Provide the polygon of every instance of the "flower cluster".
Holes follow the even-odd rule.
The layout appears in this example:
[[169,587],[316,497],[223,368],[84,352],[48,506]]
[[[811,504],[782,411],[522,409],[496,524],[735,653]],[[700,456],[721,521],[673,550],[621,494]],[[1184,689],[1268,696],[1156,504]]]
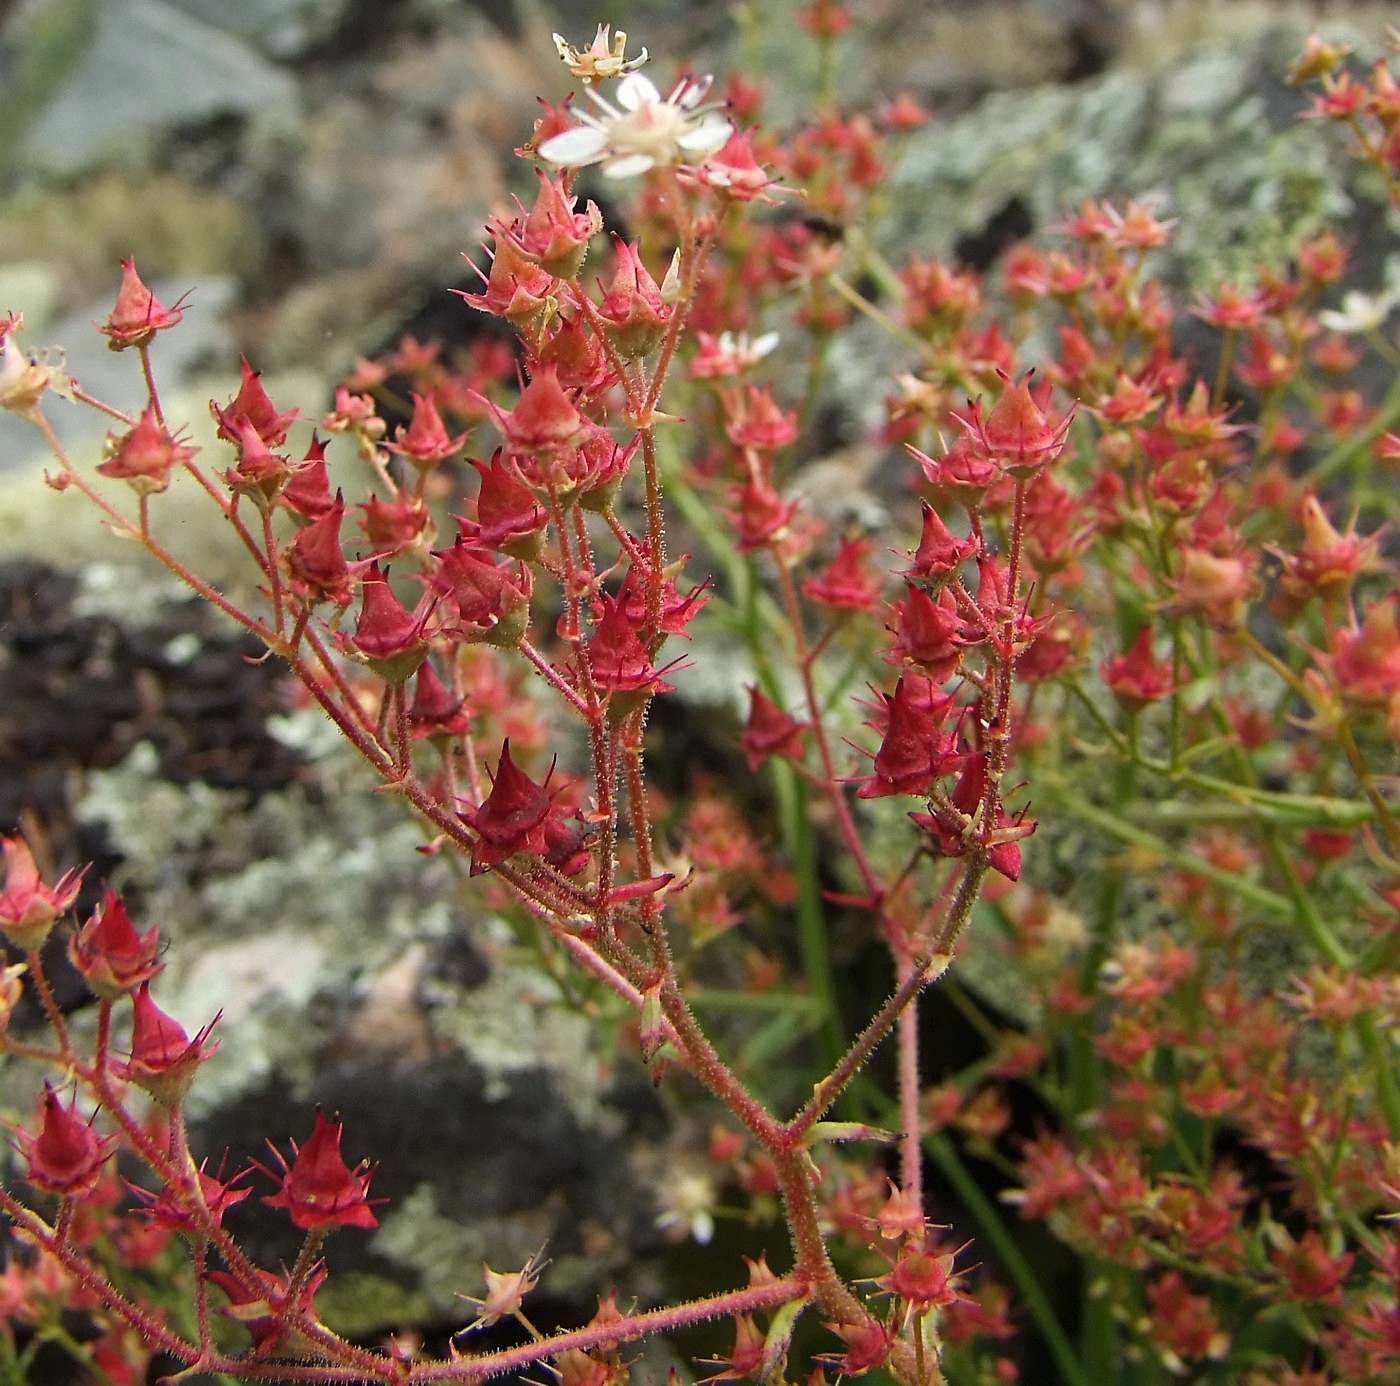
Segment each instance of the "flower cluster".
[[[1400,609],[1393,588],[1400,394],[1370,400],[1360,365],[1395,370],[1386,298],[1344,299],[1345,236],[1315,235],[1248,284],[1201,285],[1178,303],[1155,275],[1176,224],[1142,203],[1084,202],[1047,243],[1013,245],[988,276],[917,254],[892,269],[864,239],[834,233],[874,207],[898,140],[924,118],[907,97],[871,114],[823,111],[781,136],[748,127],[762,92],[683,75],[664,97],[605,25],[586,48],[555,39],[587,107],[549,106],[521,153],[535,160],[533,200],[493,219],[469,309],[508,326],[514,345],[403,341],[341,382],[315,430],[273,400],[254,366],[213,410],[219,461],[203,460],[164,417],[152,355],[187,310],[160,305],[127,259],[105,336],[140,361],[150,398],[114,429],[93,468],[65,454],[43,413],[50,390],[85,398],[59,370],[18,350],[19,319],[0,322],[0,403],[45,429],[67,487],[261,641],[380,779],[425,824],[424,850],[457,852],[492,907],[528,920],[551,967],[582,969],[590,1016],[618,1027],[655,1081],[686,1071],[723,1116],[671,1172],[660,1226],[704,1242],[732,1215],[754,1241],[747,1276],[699,1299],[625,1311],[609,1296],[582,1327],[537,1328],[523,1310],[547,1263],[495,1272],[441,1359],[403,1339],[381,1352],[337,1335],[316,1306],[330,1233],[377,1226],[371,1162],[346,1162],[341,1121],[318,1110],[309,1137],[226,1179],[189,1150],[184,1102],[218,1046],[158,1008],[161,948],[110,890],[67,938],[68,959],[93,998],[95,1029],[74,1026],[54,996],[52,938],[78,903],[83,871],[43,870],[25,838],[6,838],[0,926],[14,956],[0,975],[0,1044],[49,1072],[13,1141],[22,1170],[0,1200],[18,1235],[5,1278],[12,1325],[56,1336],[64,1303],[93,1317],[93,1372],[143,1371],[155,1351],[194,1371],[298,1380],[471,1381],[536,1365],[572,1386],[621,1383],[626,1342],[722,1319],[710,1381],[883,1372],[903,1386],[1013,1380],[1047,1358],[1065,1382],[1203,1380],[1384,1386],[1400,1351],[1400,1100],[1395,915],[1400,906]],[[868,445],[902,480],[843,507],[830,480],[847,460],[812,456],[826,347],[859,310],[910,348]],[[1291,74],[1322,89],[1310,115],[1341,124],[1400,206],[1400,100],[1387,62],[1356,78],[1340,50],[1312,41]],[[177,472],[192,474],[246,551],[260,599],[239,606],[165,546],[161,495]],[[291,1266],[258,1265],[223,1224],[257,1180],[304,1241]],[[168,1315],[129,1290],[120,1268],[183,1262],[192,1311]],[[851,18],[841,4],[814,0],[800,26],[829,56]],[[624,235],[585,193],[594,168],[627,203]],[[1209,374],[1184,352],[1186,321],[1219,339]],[[733,699],[696,717],[694,669]],[[759,1242],[777,1219],[790,1270],[770,1271]],[[675,754],[665,729],[695,723],[702,754]],[[530,1341],[494,1348],[483,1331],[510,1320]],[[866,1062],[892,1037],[892,1092]],[[136,1171],[132,1206],[114,1176],[119,1150]],[[800,186],[809,216],[764,205]],[[812,1347],[793,1335],[804,1313],[823,1324]]]

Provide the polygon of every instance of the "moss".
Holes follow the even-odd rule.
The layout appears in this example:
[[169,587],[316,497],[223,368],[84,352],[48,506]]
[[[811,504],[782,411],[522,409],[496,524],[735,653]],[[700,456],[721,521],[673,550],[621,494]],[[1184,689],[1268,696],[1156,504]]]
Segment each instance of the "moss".
[[[552,1206],[501,1215],[476,1216],[466,1223],[443,1215],[432,1185],[423,1184],[381,1216],[381,1225],[372,1238],[373,1251],[415,1272],[422,1292],[438,1314],[448,1314],[467,1326],[475,1313],[465,1297],[485,1292],[481,1271],[484,1263],[503,1271],[519,1269],[542,1250],[550,1233],[558,1224],[560,1210]],[[597,1294],[598,1260],[582,1255],[550,1257],[546,1285],[552,1298]]]
[[104,292],[113,281],[114,266],[121,257],[137,252],[143,276],[149,281],[160,274],[253,274],[264,254],[249,207],[228,194],[161,172],[109,172],[86,175],[78,183],[21,188],[0,206],[0,261],[33,259],[41,253],[47,262],[62,264],[73,298]]
[[411,1324],[421,1324],[429,1319],[433,1305],[428,1296],[407,1288],[391,1279],[365,1272],[342,1271],[328,1280],[317,1295],[316,1306],[323,1322],[333,1331],[350,1338],[363,1339]]

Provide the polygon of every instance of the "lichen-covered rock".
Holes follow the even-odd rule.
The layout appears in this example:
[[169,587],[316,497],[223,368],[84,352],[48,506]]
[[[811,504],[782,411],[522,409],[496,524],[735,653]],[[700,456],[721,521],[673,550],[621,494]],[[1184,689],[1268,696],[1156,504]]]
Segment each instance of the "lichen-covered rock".
[[[426,1295],[438,1315],[473,1287],[482,1258],[505,1265],[550,1243],[552,1293],[585,1296],[606,1291],[609,1276],[653,1239],[654,1195],[641,1177],[627,1177],[634,1120],[657,1121],[660,1108],[619,1088],[598,1030],[501,920],[477,912],[448,863],[416,852],[423,834],[396,803],[372,793],[372,779],[347,749],[328,741],[320,715],[308,710],[273,724],[305,759],[298,781],[258,797],[162,780],[152,751],[140,746],[117,767],[92,777],[80,812],[102,823],[123,863],[120,881],[137,889],[143,919],[159,925],[170,944],[159,986],[161,1005],[188,1025],[222,1011],[222,1049],[202,1070],[188,1103],[199,1151],[238,1162],[261,1153],[262,1139],[304,1138],[316,1103],[341,1115],[348,1153],[379,1160],[372,1193],[385,1199],[374,1235],[345,1235],[335,1263],[375,1271]],[[251,1203],[238,1211],[252,1245],[264,1255],[294,1255],[296,1236],[283,1219]]]

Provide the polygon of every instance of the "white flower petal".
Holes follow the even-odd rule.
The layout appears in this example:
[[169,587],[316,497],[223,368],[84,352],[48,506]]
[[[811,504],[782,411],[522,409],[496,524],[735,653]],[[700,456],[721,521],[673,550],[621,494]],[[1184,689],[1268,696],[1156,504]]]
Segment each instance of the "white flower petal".
[[678,136],[676,142],[677,146],[686,153],[704,156],[717,151],[725,145],[733,132],[733,128],[728,120],[717,112],[711,111],[702,116],[698,122]]
[[619,179],[637,176],[647,171],[655,165],[656,161],[650,154],[634,153],[611,158],[605,165],[603,171],[604,175],[610,178]]
[[708,94],[713,84],[713,75],[708,75],[698,78],[684,80],[673,90],[668,100],[683,110],[691,111],[699,107]]
[[603,132],[588,126],[579,125],[552,137],[544,142],[537,151],[540,157],[550,162],[564,166],[577,167],[597,162],[605,156],[607,151],[607,139]]
[[637,73],[630,73],[621,80],[615,94],[616,103],[627,111],[634,112],[645,105],[655,105],[660,103],[661,98],[658,90],[648,77]]

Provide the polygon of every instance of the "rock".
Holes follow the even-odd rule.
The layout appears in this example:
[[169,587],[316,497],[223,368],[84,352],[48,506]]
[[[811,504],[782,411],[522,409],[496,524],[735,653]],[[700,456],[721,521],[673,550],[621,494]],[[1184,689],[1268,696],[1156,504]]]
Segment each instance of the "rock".
[[245,44],[159,0],[103,0],[94,33],[70,74],[28,129],[23,148],[26,161],[34,167],[71,174],[116,156],[130,166],[133,152],[160,138],[169,129],[201,123],[222,115],[248,115],[295,101],[293,79],[261,58]]
[[170,7],[205,25],[215,28],[255,47],[270,58],[284,63],[296,60],[345,38],[358,10],[366,8],[349,0],[241,0],[235,5],[223,0],[169,0]]
[[[548,1240],[555,1261],[571,1267],[551,1291],[591,1296],[652,1240],[653,1196],[645,1179],[627,1176],[638,1108],[616,1088],[595,1026],[522,949],[502,921],[468,907],[446,863],[417,853],[423,832],[391,800],[372,794],[370,777],[345,747],[331,742],[319,714],[309,710],[273,724],[304,758],[297,781],[258,796],[164,779],[153,754],[140,748],[111,771],[93,777],[80,811],[86,822],[101,821],[123,863],[120,878],[142,900],[142,916],[169,938],[159,1002],[192,1031],[222,1009],[220,1053],[202,1071],[188,1103],[198,1150],[217,1161],[226,1148],[231,1168],[308,1134],[314,1105],[339,1113],[345,1124],[347,1157],[377,1159],[378,1234],[342,1237],[335,1266],[385,1273],[428,1297],[436,1314],[448,1313],[454,1292],[470,1293],[481,1258],[498,1265],[524,1259]],[[249,1200],[240,1230],[261,1257],[293,1256],[298,1237],[285,1220]]]

